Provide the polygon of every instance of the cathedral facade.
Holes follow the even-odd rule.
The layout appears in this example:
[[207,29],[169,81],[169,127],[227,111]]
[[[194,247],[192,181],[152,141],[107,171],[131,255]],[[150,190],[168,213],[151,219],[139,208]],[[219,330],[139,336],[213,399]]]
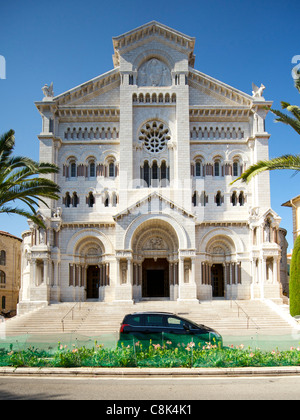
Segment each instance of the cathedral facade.
[[252,94],[246,94],[195,69],[194,39],[157,22],[151,22],[113,39],[113,70],[55,97],[52,86],[43,86],[44,98],[35,104],[42,117],[42,131],[38,137],[40,142],[40,160],[57,164],[61,172],[51,178],[61,186],[60,201],[48,201],[49,207],[40,206],[39,213],[46,226],[45,231],[30,223],[30,229],[23,234],[22,278],[19,313],[52,302],[93,300],[119,303],[151,299],[197,301],[219,298],[231,299],[280,298],[280,263],[279,216],[270,208],[270,185],[268,173],[261,174],[248,184],[236,180],[247,167],[260,160],[268,159],[268,143],[270,135],[265,131],[266,108],[272,104],[263,98],[263,89],[254,86]]

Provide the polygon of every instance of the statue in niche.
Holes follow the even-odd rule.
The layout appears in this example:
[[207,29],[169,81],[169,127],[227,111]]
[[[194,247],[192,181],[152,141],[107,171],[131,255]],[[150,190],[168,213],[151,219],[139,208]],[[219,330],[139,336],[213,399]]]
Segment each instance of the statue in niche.
[[184,266],[184,283],[189,283],[190,269],[190,265],[187,263],[185,263]]
[[138,86],[151,86],[155,87],[160,86],[171,86],[172,82],[171,75],[169,70],[166,65],[164,65],[159,59],[153,58],[142,65],[138,73]]
[[121,284],[126,284],[127,282],[127,262],[121,264]]

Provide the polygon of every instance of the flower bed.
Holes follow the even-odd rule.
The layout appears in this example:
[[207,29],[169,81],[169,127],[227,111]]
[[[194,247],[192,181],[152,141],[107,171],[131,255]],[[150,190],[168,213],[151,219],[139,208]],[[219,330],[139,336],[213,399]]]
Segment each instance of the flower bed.
[[70,348],[59,343],[56,353],[52,354],[33,348],[29,348],[25,351],[15,351],[12,347],[9,352],[0,349],[0,366],[27,367],[139,367],[155,367],[159,368],[188,367],[223,368],[246,367],[296,366],[300,366],[300,348],[292,348],[288,351],[281,351],[264,352],[259,349],[245,349],[243,345],[236,347],[232,346],[222,348],[210,343],[203,345],[196,345],[192,342],[174,347],[170,341],[163,344],[152,344],[145,346],[138,341],[134,345],[121,345],[113,349],[104,349],[102,345],[95,344],[92,348],[82,347],[78,348],[74,345]]

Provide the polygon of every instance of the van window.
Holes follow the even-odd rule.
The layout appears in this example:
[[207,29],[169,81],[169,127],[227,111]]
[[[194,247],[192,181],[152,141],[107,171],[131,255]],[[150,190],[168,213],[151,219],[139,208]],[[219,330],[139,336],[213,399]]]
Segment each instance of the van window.
[[172,317],[168,317],[167,320],[167,325],[173,328],[183,328],[183,321],[177,318]]
[[138,315],[130,317],[129,324],[135,326],[142,325],[142,316]]
[[146,322],[148,326],[158,326],[156,327],[164,326],[164,317],[161,315],[146,315]]

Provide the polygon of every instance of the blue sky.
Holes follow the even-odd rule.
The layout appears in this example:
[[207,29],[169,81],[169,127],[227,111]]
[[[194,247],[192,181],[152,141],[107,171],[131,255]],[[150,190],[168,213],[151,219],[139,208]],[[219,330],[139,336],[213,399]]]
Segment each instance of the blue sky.
[[[274,101],[274,108],[280,109],[280,100],[300,105],[300,96],[294,87],[291,71],[296,64],[292,64],[293,57],[300,54],[300,46],[298,37],[300,4],[299,0],[254,0],[250,1],[218,0],[201,0],[190,2],[171,0],[154,0],[150,2],[133,0],[96,1],[60,0],[45,1],[41,0],[12,0],[1,4],[0,54],[6,59],[6,80],[0,80],[0,133],[13,128],[16,132],[15,154],[26,155],[38,160],[39,147],[37,136],[41,130],[41,119],[34,103],[43,97],[41,89],[44,84],[54,82],[54,90],[56,95],[76,86],[113,68],[112,57],[113,51],[112,38],[153,20],[157,21],[196,38],[195,54],[197,59],[194,68],[251,95],[252,82],[266,85],[265,98]],[[282,218],[281,226],[288,230],[289,248],[292,248],[292,211],[280,205],[300,193],[299,175],[292,177],[292,172],[286,171],[271,172],[272,207]],[[291,153],[299,153],[299,137],[291,128],[274,122],[274,115],[267,116],[267,131],[271,133],[270,146],[270,157]],[[0,229],[18,236],[28,228],[26,219],[16,216],[0,215]]]

